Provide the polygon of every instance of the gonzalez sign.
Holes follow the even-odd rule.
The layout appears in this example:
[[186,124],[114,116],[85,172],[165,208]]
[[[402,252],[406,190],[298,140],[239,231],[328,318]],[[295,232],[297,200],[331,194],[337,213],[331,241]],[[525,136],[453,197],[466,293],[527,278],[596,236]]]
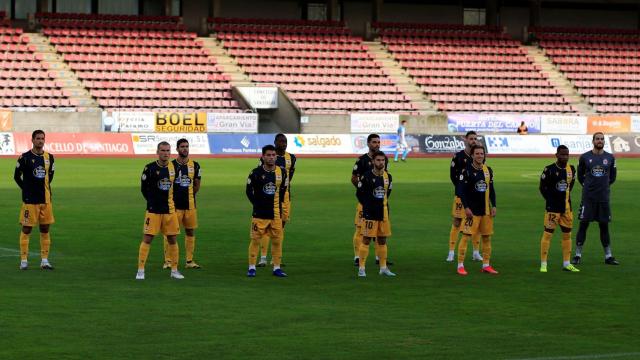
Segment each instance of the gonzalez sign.
[[157,113],[155,119],[155,131],[158,132],[181,133],[207,133],[207,117],[206,113]]

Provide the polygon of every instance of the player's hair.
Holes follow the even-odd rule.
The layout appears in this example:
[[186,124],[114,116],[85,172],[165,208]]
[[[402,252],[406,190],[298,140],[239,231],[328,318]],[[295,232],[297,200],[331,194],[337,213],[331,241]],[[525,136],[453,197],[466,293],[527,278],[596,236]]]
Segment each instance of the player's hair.
[[467,138],[471,135],[476,135],[477,137],[477,133],[474,131],[469,131],[465,134],[465,138]]
[[372,158],[374,159],[379,156],[385,157],[386,159],[386,154],[384,152],[380,151],[376,151],[376,153],[375,151]]
[[471,154],[474,154],[475,150],[478,149],[482,149],[484,154],[486,154],[486,152],[484,146],[477,144],[475,145],[473,145],[470,149]]
[[403,120],[402,119],[401,124],[403,124],[407,123],[407,120]]
[[270,145],[265,145],[262,149],[262,155],[265,155],[267,151],[276,151],[276,149],[274,145],[268,144]]
[[183,138],[182,138],[178,140],[176,144],[176,148],[179,148],[182,143],[186,143],[189,144],[189,141],[187,139]]
[[279,134],[276,134],[274,138],[274,142],[278,140],[278,138],[284,137],[286,140],[286,136],[282,133],[277,133]]
[[593,134],[592,141],[596,140],[595,139],[596,135],[602,135],[604,138],[604,133],[602,132],[596,132]]
[[36,136],[40,134],[45,135],[45,132],[43,130],[39,129],[36,130],[32,132],[32,138],[30,139],[34,140]]
[[166,141],[161,141],[157,146],[157,150],[159,150],[161,146],[169,146],[170,148],[170,144]]
[[369,143],[372,139],[377,138],[379,139],[381,137],[377,134],[372,134],[368,135],[367,139],[367,143]]
[[565,145],[559,145],[557,148],[556,154],[557,153],[561,152],[559,151],[562,150],[569,150],[569,148]]

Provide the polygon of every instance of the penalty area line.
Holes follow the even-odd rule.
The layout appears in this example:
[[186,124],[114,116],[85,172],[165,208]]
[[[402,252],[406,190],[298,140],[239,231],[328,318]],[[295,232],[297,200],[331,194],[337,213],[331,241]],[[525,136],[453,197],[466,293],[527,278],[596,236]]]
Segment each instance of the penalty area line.
[[602,359],[623,358],[640,356],[640,352],[631,352],[627,353],[623,353],[601,354],[581,355],[571,356],[543,357],[527,358],[513,358],[507,360],[579,360]]

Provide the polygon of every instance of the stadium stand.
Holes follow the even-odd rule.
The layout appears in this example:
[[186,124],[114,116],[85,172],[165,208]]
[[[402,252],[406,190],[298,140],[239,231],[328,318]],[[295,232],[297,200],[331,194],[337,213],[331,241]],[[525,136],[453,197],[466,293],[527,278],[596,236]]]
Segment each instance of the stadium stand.
[[569,28],[557,27],[536,27],[529,30],[531,38],[535,41],[554,64],[566,76],[593,107],[600,113],[636,113],[640,111],[640,48],[640,30],[608,29]]
[[381,64],[373,60],[373,55],[368,52],[361,38],[352,35],[342,22],[331,21],[281,20],[249,19],[209,18],[210,29],[226,50],[256,83],[275,83],[282,87],[301,110],[307,113],[317,113],[363,111],[378,111],[410,113],[417,109],[407,96],[403,94],[384,71]]
[[380,40],[399,63],[413,78],[437,105],[439,111],[512,112],[571,113],[576,111],[566,98],[552,85],[519,42],[511,38],[498,27],[437,24],[383,23],[379,22],[372,25]]
[[104,110],[196,111],[240,111],[238,103],[232,98],[230,80],[217,65],[215,60],[196,38],[196,34],[187,32],[178,17],[162,16],[144,16],[37,13],[36,18],[43,27],[42,32],[47,37],[99,104]]
[[47,64],[35,51],[34,47],[29,44],[29,37],[20,28],[12,28],[9,20],[5,19],[6,13],[0,11],[0,70],[0,108],[16,109],[27,108],[31,109],[36,108],[42,110],[56,108],[66,108],[78,106],[70,97],[68,93],[64,91],[60,83],[56,81]]

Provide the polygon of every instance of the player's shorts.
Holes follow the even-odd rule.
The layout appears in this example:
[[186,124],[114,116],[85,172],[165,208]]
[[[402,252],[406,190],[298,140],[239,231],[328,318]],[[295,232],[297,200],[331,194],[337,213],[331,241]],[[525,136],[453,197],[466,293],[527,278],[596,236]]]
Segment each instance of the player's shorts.
[[603,222],[611,222],[611,211],[609,202],[591,201],[587,200],[583,200],[580,206],[578,219],[582,221],[590,222],[592,221]]
[[160,233],[167,236],[178,235],[180,232],[180,225],[176,213],[166,214],[161,214],[151,213],[147,211],[145,214],[144,228],[143,230],[144,234],[154,236]]
[[45,204],[29,204],[23,203],[20,210],[19,219],[19,223],[23,226],[32,227],[37,224],[44,225],[53,224],[55,221],[53,214],[52,205],[51,203]]
[[564,213],[558,213],[545,211],[544,218],[544,228],[554,230],[559,225],[564,228],[572,229],[573,215],[571,211],[567,211]]
[[378,237],[387,237],[391,236],[391,225],[389,220],[368,220],[364,219],[362,224],[363,224],[362,228],[362,233],[364,237],[369,237],[373,238]]
[[462,203],[460,197],[456,196],[455,195],[452,207],[452,217],[455,218],[462,219],[466,217],[464,207]]
[[404,150],[409,148],[408,143],[405,141],[398,141],[396,147],[397,150]]
[[198,225],[197,209],[190,209],[186,210],[176,209],[176,215],[178,219],[178,223],[186,229],[197,229]]
[[362,225],[363,219],[363,208],[361,203],[360,205],[359,201],[356,208],[355,220],[354,218],[354,223],[356,227],[360,227]]
[[288,222],[290,218],[291,207],[290,196],[290,192],[286,190],[285,195],[282,204],[282,221]]
[[463,223],[464,227],[463,232],[466,235],[473,235],[477,233],[485,236],[489,235],[493,235],[493,217],[488,215],[480,216],[475,216],[475,215],[471,218],[465,218]]
[[252,218],[250,234],[252,240],[260,240],[266,237],[273,239],[283,239],[283,234],[282,219],[268,219]]

